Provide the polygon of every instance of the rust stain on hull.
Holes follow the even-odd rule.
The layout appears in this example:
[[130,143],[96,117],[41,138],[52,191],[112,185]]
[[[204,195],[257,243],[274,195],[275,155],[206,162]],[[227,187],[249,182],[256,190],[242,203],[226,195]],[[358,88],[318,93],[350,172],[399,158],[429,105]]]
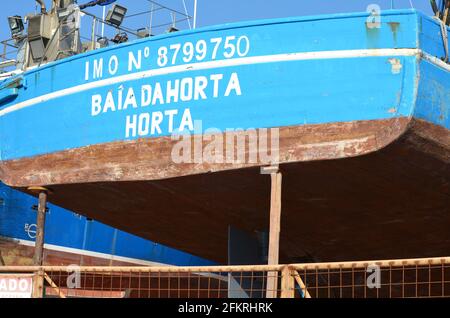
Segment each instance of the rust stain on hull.
[[391,33],[392,31],[395,47],[397,47],[398,33],[399,35],[400,27],[400,23],[398,22],[388,22],[389,27],[391,28]]

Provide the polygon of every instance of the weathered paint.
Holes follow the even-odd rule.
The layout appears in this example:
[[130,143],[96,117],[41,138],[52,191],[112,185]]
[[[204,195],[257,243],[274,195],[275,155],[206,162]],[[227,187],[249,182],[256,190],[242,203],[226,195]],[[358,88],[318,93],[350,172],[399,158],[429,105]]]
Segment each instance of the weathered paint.
[[415,117],[440,126],[450,130],[450,91],[449,87],[450,79],[450,64],[447,70],[442,67],[438,67],[430,61],[422,60],[419,65],[420,73],[420,79],[418,90],[417,104],[414,115]]
[[400,31],[400,27],[402,25],[398,22],[389,22],[388,24],[391,29],[392,32],[395,45],[396,47],[398,34]]
[[403,67],[403,66],[400,60],[396,58],[393,58],[389,59],[389,62],[392,66],[392,73],[395,74],[399,74],[401,71]]

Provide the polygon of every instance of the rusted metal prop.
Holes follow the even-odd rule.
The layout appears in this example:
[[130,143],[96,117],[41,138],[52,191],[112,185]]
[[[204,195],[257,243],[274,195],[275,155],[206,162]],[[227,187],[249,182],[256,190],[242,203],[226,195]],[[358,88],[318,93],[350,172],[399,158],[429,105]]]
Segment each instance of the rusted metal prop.
[[[36,226],[37,228],[35,244],[34,265],[37,266],[43,266],[44,248],[45,223],[47,204],[47,200],[49,191],[47,188],[39,187],[28,188],[28,190],[34,193],[37,193],[39,197]],[[43,270],[38,270],[35,274],[33,282],[33,298],[40,298],[43,296],[44,284],[44,278],[45,274]]]

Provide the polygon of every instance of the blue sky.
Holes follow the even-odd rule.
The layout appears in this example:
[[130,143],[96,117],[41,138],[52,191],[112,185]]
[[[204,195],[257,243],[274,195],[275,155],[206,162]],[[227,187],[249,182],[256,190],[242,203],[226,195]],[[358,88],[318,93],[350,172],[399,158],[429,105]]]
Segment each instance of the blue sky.
[[[224,23],[269,18],[322,14],[331,13],[365,11],[367,6],[372,3],[379,4],[382,9],[390,9],[392,0],[198,0],[198,27]],[[1,0],[0,27],[0,39],[5,39],[10,37],[7,21],[7,17],[15,14],[24,15],[35,12],[35,0]],[[150,3],[146,0],[120,0],[116,2],[127,7],[130,15],[150,9]],[[135,29],[149,25],[150,17],[147,13],[141,16],[133,17],[126,19],[125,26]],[[161,10],[154,16],[153,25],[170,23],[171,17],[167,11]],[[182,12],[185,12],[182,0],[155,0],[162,4]],[[431,14],[429,0],[411,0],[416,8],[427,13]],[[395,8],[410,8],[410,0],[393,0]],[[89,18],[83,18],[83,29],[89,34],[91,25]],[[185,0],[189,14],[193,15],[193,6],[194,0]],[[154,34],[163,33],[168,26],[164,26],[154,30]],[[95,8],[88,11],[101,16],[101,8]],[[178,23],[178,27],[184,29],[190,26],[184,21]],[[79,0],[78,3],[84,3],[90,0]],[[51,1],[46,0],[49,6]],[[180,15],[177,20],[183,19]]]

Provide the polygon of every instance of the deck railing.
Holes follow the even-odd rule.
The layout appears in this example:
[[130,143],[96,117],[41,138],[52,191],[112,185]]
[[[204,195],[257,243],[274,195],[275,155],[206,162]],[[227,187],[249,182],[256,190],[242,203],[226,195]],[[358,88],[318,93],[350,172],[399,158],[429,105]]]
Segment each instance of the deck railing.
[[0,61],[11,60],[9,59],[15,58],[18,49],[13,39],[7,39],[9,40],[0,41],[1,48],[0,55]]
[[16,65],[16,57],[18,50],[18,49],[13,39],[9,39],[9,40],[0,41],[0,73],[2,73],[14,69]]
[[450,257],[436,258],[375,261],[300,264],[271,266],[260,265],[254,266],[166,267],[79,267],[75,266],[65,267],[0,267],[0,275],[27,275],[34,274],[34,297],[116,298],[278,298],[395,298],[450,297]]

